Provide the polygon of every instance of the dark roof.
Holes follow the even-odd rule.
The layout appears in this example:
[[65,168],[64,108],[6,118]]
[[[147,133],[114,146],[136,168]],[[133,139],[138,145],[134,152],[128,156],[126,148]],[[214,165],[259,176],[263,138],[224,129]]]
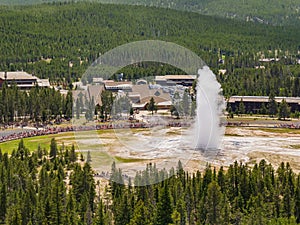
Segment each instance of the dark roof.
[[[267,96],[231,96],[228,101],[229,103],[240,102],[242,98],[243,102],[263,102],[265,103],[269,102],[269,97]],[[295,103],[300,104],[300,97],[275,97],[275,101],[279,103],[280,103],[284,98],[287,103]]]

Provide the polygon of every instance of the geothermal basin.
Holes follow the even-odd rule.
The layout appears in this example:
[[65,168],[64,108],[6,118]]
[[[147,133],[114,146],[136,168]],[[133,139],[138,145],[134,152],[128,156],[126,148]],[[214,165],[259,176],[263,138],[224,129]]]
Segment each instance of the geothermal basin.
[[137,171],[145,169],[146,165],[150,163],[155,164],[157,168],[168,170],[177,166],[179,159],[185,169],[191,172],[198,170],[202,171],[209,164],[216,167],[224,166],[225,168],[236,161],[252,165],[256,162],[263,159],[277,167],[282,161],[290,163],[294,171],[300,171],[300,133],[282,133],[274,128],[269,130],[256,128],[240,127],[230,127],[226,128],[226,135],[222,138],[220,147],[216,149],[199,150],[193,146],[189,135],[186,135],[187,128],[176,128],[159,127],[151,129],[111,130],[107,131],[103,131],[96,137],[89,132],[80,132],[76,138],[81,151],[85,156],[89,150],[92,159],[91,163],[95,171],[99,173],[110,171],[112,163],[115,162],[117,167],[121,169],[123,173],[133,178]]

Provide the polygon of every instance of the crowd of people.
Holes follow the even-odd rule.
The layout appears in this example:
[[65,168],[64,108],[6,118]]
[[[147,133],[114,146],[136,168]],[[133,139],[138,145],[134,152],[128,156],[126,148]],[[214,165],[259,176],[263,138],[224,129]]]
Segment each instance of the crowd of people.
[[28,128],[20,129],[15,130],[11,130],[11,132],[3,133],[0,137],[0,142],[10,141],[13,140],[31,137],[38,136],[40,136],[52,134],[56,134],[62,132],[66,132],[73,131],[73,129],[70,125],[70,127],[48,127],[41,129],[26,129]]
[[158,126],[169,127],[187,127],[191,125],[187,122],[179,122],[173,121],[166,123],[141,123],[143,122],[135,123],[116,123],[102,124],[98,124],[94,126],[63,126],[65,127],[57,126],[53,126],[41,128],[36,128],[32,129],[24,128],[14,130],[10,130],[10,132],[3,132],[0,136],[0,143],[3,142],[19,139],[37,136],[41,136],[45,135],[56,134],[64,132],[70,132],[94,130],[120,129],[124,129],[145,128],[150,128]]
[[[97,124],[93,126],[82,125],[80,126],[49,126],[42,128],[33,128],[29,129],[25,128],[10,130],[10,132],[2,132],[0,136],[0,143],[3,142],[19,139],[31,137],[62,133],[63,132],[72,132],[81,131],[96,130],[119,129],[123,129],[146,128],[150,128],[159,126],[166,127],[188,127],[192,124],[189,122],[177,121],[161,122],[157,121],[155,122],[146,123],[144,122],[134,122],[136,123],[130,122],[126,123],[122,122],[114,122],[102,124]],[[278,124],[274,125],[274,128],[283,128],[300,129],[300,124],[286,124]],[[225,125],[230,126],[248,126],[249,124],[241,122],[237,122],[233,123],[229,122]]]
[[279,128],[283,128],[296,129],[300,129],[300,123],[295,124],[293,123],[291,124],[279,124],[274,127]]

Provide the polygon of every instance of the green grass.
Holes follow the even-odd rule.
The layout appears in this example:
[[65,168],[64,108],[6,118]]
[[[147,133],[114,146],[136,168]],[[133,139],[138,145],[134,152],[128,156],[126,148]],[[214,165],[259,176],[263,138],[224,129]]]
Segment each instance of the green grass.
[[[73,132],[70,132],[40,136],[32,137],[23,139],[25,145],[30,151],[34,151],[38,148],[39,144],[41,148],[46,148],[46,150],[48,150],[50,145],[51,139],[54,138],[56,139],[58,145],[62,145],[64,143],[65,146],[68,146],[76,142],[75,138],[78,139],[88,139],[91,135],[95,135],[95,133],[90,131],[83,131],[79,132],[76,132],[75,136]],[[17,140],[9,141],[1,143],[0,144],[0,148],[4,154],[6,152],[10,154],[13,150],[18,148],[18,145],[20,141],[19,139]],[[105,139],[116,139],[116,137],[114,133],[115,132],[112,128],[111,130],[97,130],[97,134],[98,134],[100,138],[102,134],[105,135]],[[92,142],[90,147],[94,147],[93,143]],[[111,134],[112,135],[107,135],[107,134]],[[138,131],[133,131],[136,132]]]
[[117,156],[113,157],[119,162],[125,163],[129,163],[140,162],[148,160],[146,159],[129,158],[125,158]]
[[[58,144],[59,145],[63,144],[68,145],[69,142],[75,142],[74,136],[73,132],[65,132],[67,133],[62,133],[49,135],[32,137],[23,139],[25,145],[30,151],[34,151],[38,148],[39,144],[41,148],[45,148],[47,150],[49,149],[50,143],[52,138],[55,138]],[[0,143],[0,148],[2,152],[6,152],[10,154],[13,150],[18,148],[18,143],[19,145],[20,140],[15,140],[11,141]]]
[[[79,132],[75,132],[77,133],[70,132],[40,136],[32,137],[23,139],[25,145],[30,151],[34,151],[38,148],[39,144],[41,148],[45,148],[47,150],[49,149],[50,143],[52,138],[55,138],[59,147],[61,145],[64,143],[65,146],[70,146],[72,143],[77,144],[76,143],[75,137],[77,139],[87,139],[92,136],[90,135],[95,135],[95,133],[90,131],[83,131]],[[13,150],[18,148],[18,145],[20,141],[20,139],[16,140],[10,141],[0,143],[0,148],[4,154],[6,152],[10,154]],[[116,139],[116,137],[114,133],[115,132],[112,128],[111,130],[97,130],[97,134],[101,137],[101,135],[105,135],[105,139]],[[85,143],[85,147],[92,147],[99,146],[92,143],[90,144],[92,145],[86,145]],[[143,129],[139,129],[140,132]],[[133,132],[139,132],[137,131],[133,130],[135,131]]]

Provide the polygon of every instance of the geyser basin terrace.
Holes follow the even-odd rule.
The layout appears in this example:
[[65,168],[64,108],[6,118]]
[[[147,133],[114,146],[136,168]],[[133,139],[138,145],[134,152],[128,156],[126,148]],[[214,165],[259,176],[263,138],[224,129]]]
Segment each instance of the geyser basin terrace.
[[98,172],[109,172],[111,168],[111,163],[115,161],[118,166],[123,172],[129,176],[134,176],[136,171],[142,170],[147,163],[155,163],[158,168],[164,169],[176,168],[179,160],[181,161],[185,169],[189,171],[203,170],[208,163],[214,166],[227,166],[235,161],[242,162],[246,162],[251,164],[263,158],[277,167],[283,161],[289,161],[295,171],[300,171],[300,147],[296,148],[300,142],[300,133],[292,134],[285,134],[266,131],[259,128],[237,127],[230,127],[226,129],[226,135],[222,140],[220,148],[209,155],[207,155],[191,146],[189,139],[183,138],[188,129],[184,128],[162,128],[155,131],[157,135],[164,138],[153,140],[151,136],[152,131],[148,129],[142,129],[128,132],[124,130],[121,141],[112,131],[99,134],[100,144],[90,145],[96,141],[90,137],[89,133],[83,132],[79,142],[87,147],[81,151],[86,155],[89,150],[92,158],[92,166]]

